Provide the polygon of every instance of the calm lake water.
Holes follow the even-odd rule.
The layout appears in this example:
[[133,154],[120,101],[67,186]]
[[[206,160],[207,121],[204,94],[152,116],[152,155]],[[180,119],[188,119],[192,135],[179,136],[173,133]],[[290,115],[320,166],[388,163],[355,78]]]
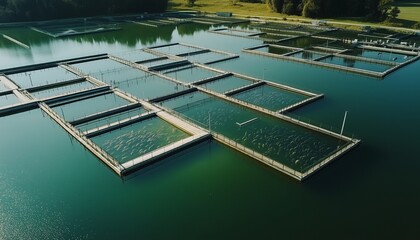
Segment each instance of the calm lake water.
[[[8,34],[30,46],[26,49],[4,39],[0,39],[0,69],[36,63],[102,53],[124,56],[124,52],[150,46],[172,42],[181,42],[240,54],[240,58],[210,65],[213,67],[256,77],[314,92],[325,94],[325,98],[290,113],[294,117],[339,130],[345,110],[349,112],[344,134],[362,139],[361,145],[302,183],[214,141],[203,143],[144,169],[123,181],[72,138],[58,125],[38,109],[0,118],[0,239],[280,239],[419,239],[420,183],[417,178],[420,170],[420,158],[417,151],[419,143],[420,102],[419,87],[420,61],[411,64],[381,80],[345,72],[250,54],[242,53],[241,48],[259,45],[262,41],[205,32],[210,26],[195,24],[184,24],[177,27],[146,27],[133,24],[124,24],[121,31],[101,33],[55,39],[28,29],[7,29]],[[115,84],[132,90],[134,94],[150,94],[139,90],[143,79],[123,79]],[[105,101],[114,107],[124,105],[111,97]],[[58,93],[40,92],[38,98]],[[48,83],[58,81],[53,77]]]

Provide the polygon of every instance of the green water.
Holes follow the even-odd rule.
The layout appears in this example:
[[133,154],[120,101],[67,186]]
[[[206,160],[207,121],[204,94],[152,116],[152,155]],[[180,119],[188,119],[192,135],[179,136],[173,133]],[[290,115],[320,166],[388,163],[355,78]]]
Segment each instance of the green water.
[[173,55],[185,54],[191,52],[202,50],[199,48],[188,46],[178,44],[176,45],[165,46],[161,47],[152,49],[160,52]]
[[219,30],[218,32],[230,34],[234,36],[249,36],[249,35],[261,33],[262,32],[257,31],[247,30],[243,30],[239,31],[234,29],[227,29],[223,30]]
[[109,132],[93,138],[92,140],[115,159],[121,163],[123,163],[170,144],[188,137],[189,135],[157,117],[155,117],[128,126],[120,129]]
[[269,46],[267,47],[263,47],[255,49],[253,50],[255,51],[259,51],[267,53],[271,53],[281,55],[288,53],[290,53],[294,51],[291,49],[284,48],[273,46]]
[[228,77],[209,82],[201,85],[199,86],[206,89],[220,93],[223,93],[239,88],[252,84],[253,82],[248,80],[232,76]]
[[158,58],[158,56],[152,54],[147,52],[136,50],[132,51],[130,51],[118,53],[115,53],[114,55],[123,59],[133,62],[138,62],[156,58]]
[[366,50],[362,49],[354,49],[354,50],[344,53],[355,56],[359,56],[372,59],[386,61],[400,63],[402,63],[412,58],[413,58],[413,56],[395,53],[379,51]]
[[13,74],[8,76],[15,84],[21,88],[28,88],[46,85],[70,80],[80,78],[80,77],[60,67],[56,67],[52,68],[49,68],[33,71],[22,73]]
[[69,104],[63,105],[53,108],[57,113],[67,121],[71,121],[91,115],[97,113],[101,112],[126,105],[130,103],[126,100],[121,98],[114,94],[107,94],[96,97],[84,100],[75,102]]
[[[116,86],[120,89],[137,97],[141,99],[152,99],[181,91],[187,89],[185,86],[181,85],[159,77],[154,75],[147,75],[139,79],[130,80],[124,81],[119,82]],[[124,75],[121,75],[120,78],[124,78]]]
[[323,54],[320,54],[312,52],[304,51],[296,53],[288,56],[298,58],[304,59],[311,60],[313,60],[327,55]]
[[293,39],[283,41],[277,44],[281,45],[299,48],[309,48],[309,47],[322,45],[327,43],[329,40],[315,38],[309,37],[301,37]]
[[96,86],[87,81],[84,81],[84,82],[67,85],[50,89],[34,92],[30,94],[36,98],[41,99],[50,97],[57,96],[68,93],[76,92],[78,91],[90,89],[95,87]]
[[36,28],[46,32],[50,34],[57,35],[63,35],[75,33],[80,33],[92,31],[113,29],[111,28],[114,26],[110,25],[111,26],[97,24],[95,23],[90,22],[86,23],[80,23],[66,24],[62,24],[46,26],[36,26]]
[[129,69],[129,67],[121,63],[114,61],[110,59],[101,59],[103,60],[98,60],[85,62],[71,65],[72,67],[76,68],[86,74],[95,76],[96,77],[101,76],[99,79],[101,80],[103,75],[108,74],[112,74],[113,72],[117,72],[121,70]]
[[267,85],[264,85],[259,87],[255,88],[233,95],[232,97],[270,110],[275,111],[280,110],[286,107],[302,101],[309,97],[303,95],[281,89]]
[[150,61],[143,63],[140,64],[150,67],[158,66],[161,65],[174,62],[174,60],[168,59],[161,59],[163,60],[158,60]]
[[5,95],[0,95],[0,108],[3,107],[10,105],[16,104],[20,102],[19,98],[13,94],[7,94]]
[[200,63],[204,64],[209,63],[215,61],[221,60],[230,57],[228,55],[215,52],[208,52],[206,53],[190,55],[186,57],[190,62],[196,63]]
[[146,112],[145,108],[140,107],[142,108],[136,108],[132,110],[126,111],[107,117],[102,118],[95,120],[82,124],[76,126],[79,130],[84,131],[90,130],[96,128],[123,120],[136,116],[140,115]]
[[289,37],[283,36],[268,33],[260,36],[259,36],[260,38],[265,39],[280,40],[288,38]]
[[141,80],[147,78],[147,73],[133,68],[124,66],[123,68],[111,71],[106,72],[102,72],[93,74],[94,77],[103,82],[105,82],[111,85],[117,85],[123,83],[129,82],[130,81]]
[[383,72],[391,68],[393,66],[376,63],[360,61],[342,57],[341,57],[334,56],[323,59],[319,61],[323,62],[338,65],[347,67],[356,68],[373,71],[379,72]]
[[8,41],[0,40],[0,69],[5,68],[106,52],[121,53],[149,46],[171,42],[183,42],[240,54],[239,60],[214,63],[212,67],[233,71],[311,91],[325,94],[325,98],[292,112],[294,116],[340,129],[345,110],[349,111],[344,133],[350,135],[354,134],[363,140],[360,146],[326,167],[303,183],[299,183],[271,168],[215,142],[208,142],[164,160],[123,181],[66,133],[61,127],[37,110],[0,118],[0,239],[279,239],[418,239],[419,196],[420,183],[417,178],[420,167],[417,150],[420,115],[419,75],[420,61],[413,63],[389,75],[382,80],[336,70],[240,52],[242,48],[259,45],[262,41],[208,33],[209,25],[191,24],[158,28],[147,27],[124,23],[122,31],[54,39],[28,30],[24,39],[32,45],[29,50]]
[[[271,117],[236,106],[219,99],[213,98],[202,93],[194,93],[189,95],[173,99],[163,102],[163,106],[171,107],[185,117],[190,118],[207,128],[209,123],[211,130],[221,134],[237,142],[274,160],[299,171],[304,172],[317,163],[321,161],[338,147],[343,146],[345,143],[331,137],[325,136]],[[252,119],[256,120],[252,122],[241,126],[237,125]]]
[[196,67],[191,67],[183,68],[183,67],[178,70],[177,69],[164,73],[166,75],[177,80],[188,83],[194,82],[199,80],[216,76],[221,74],[216,72],[208,70],[204,68]]

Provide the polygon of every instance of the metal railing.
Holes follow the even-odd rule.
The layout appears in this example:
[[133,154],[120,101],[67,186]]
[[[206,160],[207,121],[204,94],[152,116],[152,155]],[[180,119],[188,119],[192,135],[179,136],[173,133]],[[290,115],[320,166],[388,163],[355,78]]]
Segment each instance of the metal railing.
[[41,109],[49,115],[56,121],[66,130],[78,140],[81,144],[87,146],[89,150],[90,149],[94,150],[94,154],[104,161],[104,160],[108,163],[112,165],[118,172],[119,175],[120,173],[123,168],[114,158],[88,138],[82,133],[77,129],[63,119],[54,111],[50,108],[49,108],[47,104],[43,103],[39,103]]

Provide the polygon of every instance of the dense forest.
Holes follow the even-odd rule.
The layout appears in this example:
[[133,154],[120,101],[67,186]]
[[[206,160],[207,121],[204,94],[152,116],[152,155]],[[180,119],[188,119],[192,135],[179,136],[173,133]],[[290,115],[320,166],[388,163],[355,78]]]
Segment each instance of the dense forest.
[[137,13],[150,12],[162,12],[166,10],[168,4],[168,0],[103,0],[99,1],[91,0],[0,0],[0,22],[17,21],[27,21],[53,19],[60,18],[94,16],[98,15],[119,14]]
[[330,17],[366,17],[372,20],[382,21],[395,19],[399,12],[398,7],[392,7],[394,0],[266,0],[267,3],[273,11],[290,15],[300,15],[313,18]]

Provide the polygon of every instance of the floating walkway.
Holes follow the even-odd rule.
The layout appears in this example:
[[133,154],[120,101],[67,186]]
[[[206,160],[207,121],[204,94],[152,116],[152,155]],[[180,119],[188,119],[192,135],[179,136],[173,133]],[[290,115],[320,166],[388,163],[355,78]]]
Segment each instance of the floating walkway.
[[[80,78],[59,83],[55,83],[28,89],[21,89],[4,76],[0,79],[2,83],[8,84],[7,88],[25,102],[21,105],[34,107],[38,106],[84,146],[120,176],[125,176],[158,160],[169,156],[200,142],[213,138],[278,170],[301,181],[320,169],[327,164],[356,146],[360,141],[280,114],[321,98],[323,94],[317,94],[275,83],[235,73],[227,72],[201,64],[193,64],[189,66],[204,68],[220,74],[219,75],[189,83],[181,82],[156,71],[156,68],[149,69],[139,64],[112,56],[106,56],[111,59],[129,66],[177,83],[188,88],[182,91],[157,98],[147,101],[140,99],[89,76],[67,64],[72,60],[48,63],[41,65],[11,69],[7,71],[14,72],[48,66],[60,66],[78,75]],[[219,134],[203,128],[172,110],[160,106],[159,102],[189,93],[199,91],[232,103],[300,126],[338,139],[347,142],[345,146],[326,158],[306,172],[296,171],[282,164]],[[190,137],[165,146],[121,164],[93,142],[90,138],[156,116],[190,135]],[[309,98],[276,112],[230,97],[237,93],[263,85],[267,85],[308,96]],[[111,93],[130,101],[128,105],[107,110],[68,122],[50,108],[53,107]],[[57,96],[35,100],[29,92],[44,90],[82,80],[88,81],[94,84],[94,88],[82,90]],[[231,76],[239,77],[254,83],[221,94],[203,88],[199,85]],[[147,112],[82,132],[74,127],[74,126],[128,111],[142,106]],[[186,61],[181,57],[163,53],[159,53],[161,57]],[[257,117],[241,123],[236,123],[240,126],[244,126],[258,120]],[[189,45],[185,45],[203,52],[213,51]],[[83,61],[90,58],[73,59],[73,61]],[[153,47],[148,50],[157,53],[154,49],[159,47]],[[93,58],[103,58],[103,55],[93,56]],[[220,51],[214,51],[226,54]]]
[[54,61],[41,63],[37,64],[27,65],[23,66],[4,69],[0,70],[0,74],[5,74],[7,75],[21,73],[31,71],[39,70],[48,68],[57,67],[61,64],[64,63],[74,63],[88,61],[99,59],[107,58],[107,54],[97,54],[93,55],[89,55],[87,56],[68,59]]
[[36,92],[50,89],[55,88],[61,87],[74,84],[81,83],[86,81],[86,78],[76,78],[78,79],[74,79],[66,81],[58,82],[44,85],[28,88],[25,89],[29,92]]
[[7,35],[3,34],[2,33],[3,38],[4,38],[12,42],[17,44],[18,45],[27,49],[29,49],[31,48],[27,45]]
[[119,107],[118,107],[108,110],[94,114],[81,118],[71,121],[69,123],[75,126],[75,125],[79,125],[102,118],[110,116],[116,114],[134,109],[141,107],[141,104],[137,103],[132,103],[127,105]]
[[30,27],[31,30],[47,35],[54,38],[64,37],[81,35],[99,33],[105,32],[116,31],[123,29],[118,27],[100,26],[98,24],[97,28],[91,29],[92,30],[81,31],[77,31],[70,29],[62,33],[54,34],[50,32],[34,27]]
[[190,147],[193,145],[197,144],[210,139],[212,135],[208,134],[204,134],[202,135],[195,135],[182,140],[176,142],[164,147],[158,149],[127,162],[122,164],[125,170],[124,170],[123,174],[126,175],[140,168],[143,168],[160,159],[168,157],[174,154]]
[[191,85],[200,85],[204,84],[218,80],[229,77],[233,76],[233,74],[231,73],[223,73],[225,74],[218,75],[211,77],[206,78],[192,82]]
[[[343,141],[348,142],[345,146],[323,160],[307,171],[303,173],[292,169],[259,153],[245,147],[217,133],[211,132],[213,138],[221,142],[270,166],[300,181],[302,181],[332,161],[341,156],[351,149],[357,146],[360,142],[360,140],[351,138],[328,130],[320,127],[315,126],[281,114],[292,109],[323,97],[323,94],[316,94],[286,86],[261,80],[255,78],[249,77],[234,73],[229,73],[231,74],[246,78],[260,84],[267,84],[292,91],[312,97],[289,107],[278,112],[273,111],[239,100],[233,98],[210,90],[205,89],[196,85],[185,83],[182,84],[189,87],[194,86],[200,91],[227,101],[247,108],[291,123],[319,133],[327,135]],[[156,115],[172,113],[171,117],[178,114],[172,110],[173,111],[160,107],[158,108],[163,110]],[[150,72],[150,73],[164,78],[169,78],[166,76],[156,72]],[[192,123],[184,118],[185,121],[181,121],[184,125],[187,121],[189,126],[197,124]],[[252,119],[242,124],[245,124],[256,120],[258,119]],[[215,70],[215,69],[205,66],[210,70]],[[216,70],[216,72],[222,72],[224,71]],[[198,67],[202,65],[194,65]]]
[[164,158],[182,150],[206,140],[210,139],[211,135],[209,132],[169,113],[164,111],[164,109],[158,106],[142,100],[128,94],[118,89],[114,89],[115,93],[119,96],[134,103],[138,102],[145,108],[152,112],[143,114],[143,117],[151,117],[153,114],[158,117],[174,126],[179,129],[193,136],[179,141],[158,149],[154,151],[141,156],[123,164],[124,170],[122,174],[127,175],[140,168],[144,167],[157,160]]
[[[156,55],[169,58],[170,59],[178,58],[180,60],[185,60],[185,57],[201,54],[210,53],[216,53],[228,56],[226,57],[202,63],[203,64],[211,64],[215,63],[229,60],[237,58],[239,58],[239,55],[233,54],[228,52],[217,50],[205,48],[189,44],[179,43],[169,43],[171,44],[166,44],[162,45],[154,46],[143,49],[143,51]],[[198,49],[188,52],[184,52],[176,54],[165,53],[158,50],[160,48],[173,46],[177,46],[177,45],[191,48],[194,49]],[[146,69],[149,70],[154,70],[152,69]]]
[[224,93],[227,96],[231,96],[235,94],[249,90],[266,84],[265,82],[261,81],[260,82],[256,82],[248,85],[231,90]]
[[[378,78],[382,78],[385,76],[384,73],[367,70],[356,68],[348,67],[334,64],[326,63],[318,61],[304,59],[287,56],[272,53],[260,52],[262,51],[249,50],[248,48],[242,50],[243,52],[253,54],[265,56],[275,58],[292,61],[308,64],[313,65],[339,70],[365,75]],[[324,58],[323,56],[322,59]]]
[[0,83],[1,83],[7,88],[10,90],[15,90],[19,88],[19,86],[18,86],[12,81],[7,77],[4,75],[0,75]]
[[39,107],[55,121],[72,136],[77,140],[87,149],[91,152],[116,173],[121,177],[124,167],[121,165],[114,159],[102,149],[94,143],[73,126],[67,122],[51,109],[48,105],[44,103],[39,103]]
[[59,95],[40,99],[44,102],[48,104],[52,104],[64,101],[75,99],[79,99],[80,97],[89,96],[97,93],[101,94],[110,90],[110,86],[99,86],[101,87],[96,87],[88,89],[85,89],[70,93],[66,93]]
[[197,89],[195,88],[188,88],[188,89],[181,91],[175,92],[177,93],[170,94],[163,96],[151,99],[148,101],[152,103],[159,102],[169,99],[184,95],[190,93],[197,91]]
[[148,112],[139,115],[130,117],[119,121],[104,125],[84,132],[83,133],[86,137],[90,138],[95,137],[114,130],[125,127],[144,120],[151,118],[156,116],[156,112]]
[[38,101],[36,101],[32,100],[27,102],[19,103],[3,107],[0,107],[0,117],[22,112],[32,110],[38,108]]

